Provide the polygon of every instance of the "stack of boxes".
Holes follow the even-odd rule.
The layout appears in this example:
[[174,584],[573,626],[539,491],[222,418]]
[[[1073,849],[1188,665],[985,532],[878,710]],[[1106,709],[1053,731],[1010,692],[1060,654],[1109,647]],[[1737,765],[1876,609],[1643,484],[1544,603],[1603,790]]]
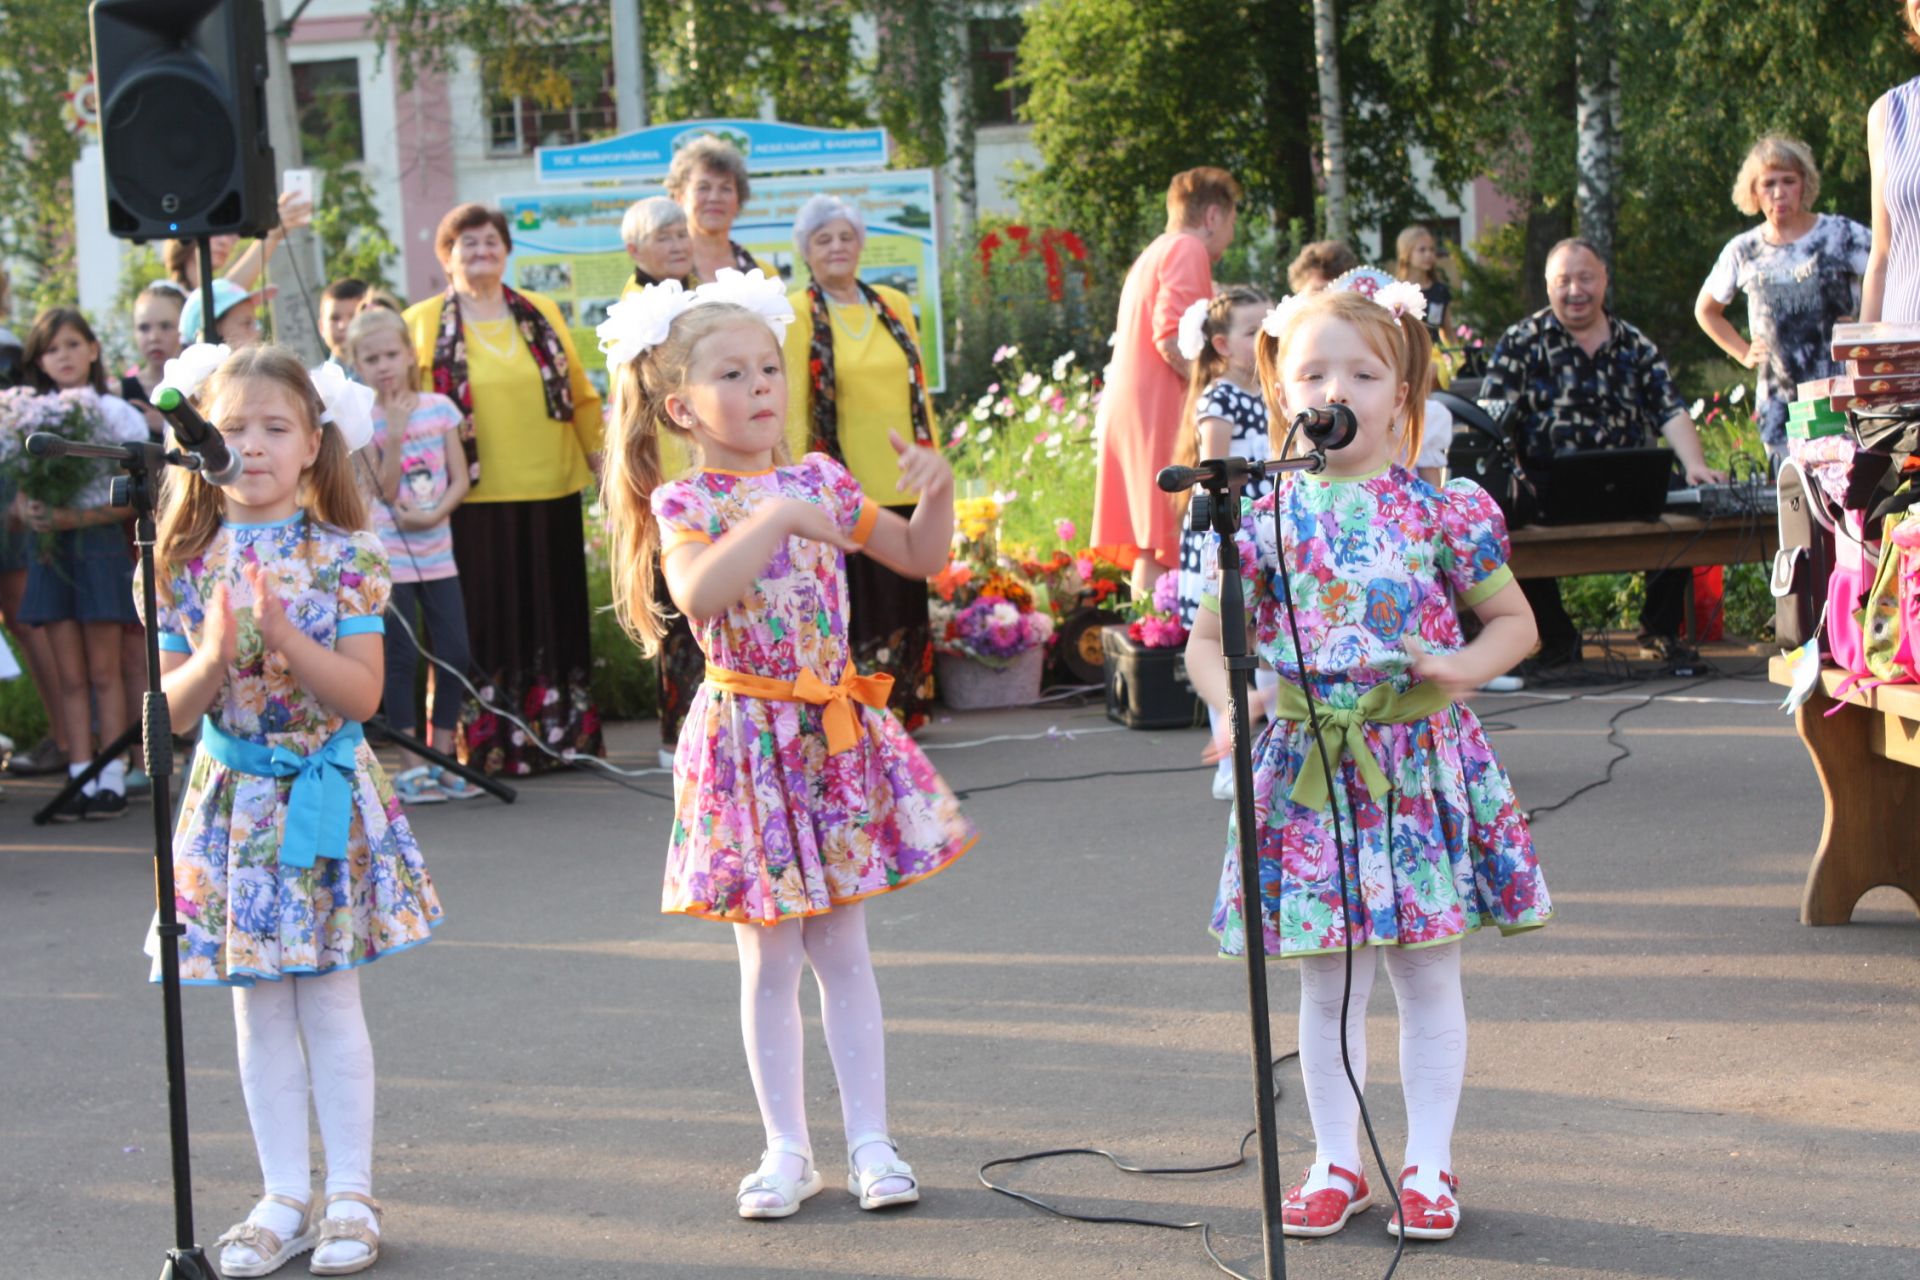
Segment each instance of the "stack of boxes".
[[1845,364],[1846,374],[1799,384],[1789,409],[1788,436],[1794,439],[1811,439],[1843,432],[1847,425],[1846,411],[1920,403],[1920,323],[1851,323],[1835,325],[1831,343],[1832,358]]

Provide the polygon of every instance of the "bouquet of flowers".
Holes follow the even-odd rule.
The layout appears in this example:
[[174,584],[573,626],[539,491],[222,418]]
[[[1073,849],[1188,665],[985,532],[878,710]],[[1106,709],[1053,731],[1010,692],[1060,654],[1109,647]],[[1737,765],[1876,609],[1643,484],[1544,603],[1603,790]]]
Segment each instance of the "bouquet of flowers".
[[26,441],[34,432],[49,432],[79,443],[102,443],[104,422],[96,393],[85,388],[42,394],[24,387],[0,391],[0,467],[16,478],[19,493],[52,507],[71,506],[88,484],[104,473],[106,464],[94,459],[72,457],[42,458],[27,452]]
[[992,667],[1005,667],[1018,655],[1045,644],[1054,631],[1046,590],[1025,574],[1018,563],[999,555],[997,532],[1002,502],[998,496],[957,500],[955,546],[947,566],[932,582],[931,619],[937,651],[964,656]]
[[1179,572],[1164,573],[1157,581],[1151,597],[1135,603],[1135,619],[1128,626],[1128,637],[1146,648],[1175,648],[1185,645],[1188,632],[1178,619],[1178,592]]

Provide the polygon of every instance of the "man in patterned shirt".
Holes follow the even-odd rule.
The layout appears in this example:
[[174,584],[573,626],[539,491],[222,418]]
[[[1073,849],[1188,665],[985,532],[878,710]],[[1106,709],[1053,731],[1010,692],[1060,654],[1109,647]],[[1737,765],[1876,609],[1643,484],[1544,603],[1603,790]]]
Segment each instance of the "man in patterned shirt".
[[[1605,310],[1609,270],[1596,248],[1584,239],[1567,239],[1554,246],[1545,263],[1549,306],[1508,329],[1494,347],[1480,397],[1510,401],[1524,466],[1537,485],[1543,485],[1553,454],[1566,451],[1650,447],[1659,433],[1669,441],[1689,484],[1725,481],[1725,474],[1709,469],[1694,425],[1657,348],[1641,331]],[[1640,636],[1643,654],[1673,664],[1692,656],[1679,638],[1691,570],[1676,569],[1648,573]],[[1579,661],[1582,637],[1562,604],[1558,578],[1521,581],[1538,623],[1541,646],[1537,664],[1549,668]],[[1553,497],[1542,488],[1542,501],[1550,506]]]

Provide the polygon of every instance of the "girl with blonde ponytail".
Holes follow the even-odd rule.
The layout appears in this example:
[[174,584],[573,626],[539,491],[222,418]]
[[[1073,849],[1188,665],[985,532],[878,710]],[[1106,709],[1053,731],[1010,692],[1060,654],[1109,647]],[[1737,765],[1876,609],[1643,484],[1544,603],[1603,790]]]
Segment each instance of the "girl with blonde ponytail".
[[[1544,926],[1553,911],[1523,812],[1477,718],[1460,699],[1519,660],[1535,642],[1534,619],[1509,566],[1505,524],[1490,496],[1465,479],[1437,489],[1414,474],[1430,360],[1424,299],[1416,287],[1397,281],[1370,293],[1339,289],[1286,300],[1263,320],[1256,361],[1274,423],[1329,404],[1345,405],[1358,424],[1354,440],[1328,453],[1324,472],[1286,472],[1251,510],[1227,554],[1246,567],[1254,647],[1281,682],[1250,697],[1255,718],[1270,719],[1253,747],[1262,882],[1250,903],[1231,836],[1210,926],[1224,954],[1244,954],[1247,929],[1261,929],[1269,955],[1300,959],[1300,1056],[1317,1147],[1313,1163],[1286,1195],[1282,1229],[1297,1236],[1333,1235],[1372,1200],[1358,1141],[1358,1108],[1342,1064],[1343,1039],[1363,1080],[1365,1007],[1382,957],[1399,1005],[1408,1138],[1390,1232],[1433,1241],[1453,1236],[1462,1216],[1451,1138],[1465,1070],[1467,1033],[1458,941],[1486,925],[1511,934]],[[1203,697],[1224,712],[1227,692],[1216,593],[1196,617],[1186,668]],[[1462,636],[1456,610],[1470,607],[1484,626],[1471,644]],[[1227,751],[1216,738],[1208,759]]]
[[[644,650],[653,651],[667,628],[654,583],[661,572],[672,604],[689,619],[708,664],[680,734],[674,764],[676,817],[669,843],[662,910],[731,923],[741,961],[741,1017],[749,1067],[767,1141],[759,1166],[739,1184],[735,1209],[744,1218],[786,1218],[821,1189],[804,1108],[799,982],[804,967],[813,967],[842,1105],[850,1192],[866,1210],[917,1201],[919,1188],[888,1130],[881,1006],[868,951],[864,901],[934,875],[960,857],[975,839],[953,796],[887,708],[890,677],[858,675],[850,657],[845,556],[865,552],[900,574],[926,579],[944,567],[953,525],[951,471],[937,451],[892,436],[903,491],[922,495],[910,521],[871,503],[843,464],[819,452],[789,464],[784,450],[787,392],[780,342],[794,314],[778,281],[728,270],[691,293],[672,280],[618,303],[599,330],[617,391],[603,495],[613,550],[614,610]],[[662,434],[685,440],[697,465],[689,475],[664,480],[659,461]]]

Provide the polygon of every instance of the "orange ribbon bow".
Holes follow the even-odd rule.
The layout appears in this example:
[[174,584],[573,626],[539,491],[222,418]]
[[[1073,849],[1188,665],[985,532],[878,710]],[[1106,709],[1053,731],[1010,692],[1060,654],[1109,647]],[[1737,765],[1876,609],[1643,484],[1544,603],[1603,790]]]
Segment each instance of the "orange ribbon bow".
[[709,664],[706,669],[707,682],[722,691],[773,701],[797,701],[823,707],[823,725],[830,755],[852,750],[861,736],[854,703],[885,710],[894,680],[890,674],[859,675],[849,663],[838,685],[828,685],[809,669],[803,669],[793,682],[733,671]]

